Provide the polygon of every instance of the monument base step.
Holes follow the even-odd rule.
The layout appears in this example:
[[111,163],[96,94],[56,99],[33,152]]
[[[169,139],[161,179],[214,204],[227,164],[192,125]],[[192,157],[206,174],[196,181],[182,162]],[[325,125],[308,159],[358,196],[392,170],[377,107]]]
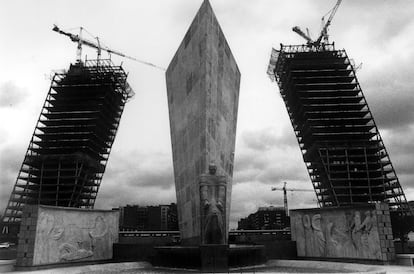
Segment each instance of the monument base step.
[[152,259],[151,262],[153,266],[157,266],[177,268],[198,269],[205,271],[221,271],[236,267],[259,265],[266,262],[265,246],[261,245],[203,245],[201,246],[161,246],[155,247],[155,255]]

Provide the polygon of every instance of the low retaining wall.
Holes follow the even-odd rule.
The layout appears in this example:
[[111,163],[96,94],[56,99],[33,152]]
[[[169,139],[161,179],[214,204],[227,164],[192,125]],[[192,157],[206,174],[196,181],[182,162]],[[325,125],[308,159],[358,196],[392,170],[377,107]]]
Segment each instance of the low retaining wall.
[[[119,238],[119,243],[114,245],[114,259],[123,261],[134,260],[148,260],[155,255],[155,246],[179,246],[179,236],[175,235],[171,235],[167,232],[154,232],[154,234],[162,234],[164,235],[150,236],[151,232],[140,232],[149,235],[143,236],[133,236],[140,233],[138,232],[129,232],[125,231],[120,233]],[[229,241],[230,244],[243,245],[263,245],[265,248],[265,252],[267,259],[297,259],[296,248],[296,243],[290,240],[290,231],[263,231],[245,233],[245,231],[236,231],[230,232]]]
[[1,260],[0,258],[0,273],[11,272],[14,270],[14,266],[16,262],[16,260],[15,259],[7,260]]
[[302,257],[332,258],[366,260],[390,261],[395,259],[395,253],[388,204],[368,204],[366,205],[338,208],[308,209],[290,210],[292,240],[296,241],[297,247],[297,255]]
[[113,243],[118,242],[118,234],[119,212],[108,210],[95,210],[33,205],[25,207],[22,217],[19,236],[16,266],[34,266],[74,262],[106,260],[112,259],[113,253]]

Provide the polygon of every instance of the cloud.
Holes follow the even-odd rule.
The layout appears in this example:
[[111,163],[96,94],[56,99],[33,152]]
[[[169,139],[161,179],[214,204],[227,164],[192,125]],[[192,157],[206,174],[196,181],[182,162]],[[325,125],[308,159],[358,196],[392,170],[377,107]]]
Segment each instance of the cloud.
[[[226,1],[210,0],[243,74],[241,83],[237,149],[236,153],[231,217],[233,221],[254,212],[258,207],[272,204],[281,205],[281,194],[269,191],[271,185],[279,185],[286,180],[290,187],[311,188],[310,180],[292,129],[290,125],[280,131],[275,127],[250,130],[275,124],[280,125],[289,123],[285,107],[267,78],[265,72],[271,47],[280,43],[303,43],[302,39],[290,30],[292,26],[309,27],[315,37],[319,31],[320,17],[333,6],[335,1],[282,1],[262,0],[257,2],[232,0]],[[414,197],[412,156],[413,152],[413,92],[412,61],[414,57],[413,42],[413,3],[401,0],[389,1],[343,1],[331,27],[331,34],[339,47],[345,47],[358,62],[363,62],[361,84],[389,152],[402,184],[410,197]],[[164,82],[147,72],[142,73],[142,67],[126,63],[130,74],[129,80],[138,92],[135,100],[125,110],[117,140],[123,140],[125,147],[145,146],[151,148],[161,146],[165,153],[146,153],[135,151],[125,153],[113,150],[98,195],[96,206],[106,208],[130,203],[147,204],[167,203],[175,200],[169,140],[156,137],[169,135],[157,128],[168,128],[167,110],[164,97],[150,97],[165,93]],[[54,18],[68,26],[75,26],[81,21],[96,34],[102,34],[110,46],[135,56],[159,56],[152,60],[161,64],[168,64],[177,48],[202,1],[176,0],[172,5],[157,1],[146,4],[128,1],[123,5],[102,5],[101,14],[123,14],[143,10],[147,11],[144,17],[123,16],[117,24],[100,22],[93,16],[83,17],[94,4],[87,6],[84,13],[67,13],[78,8],[70,4],[59,10],[53,1],[45,5],[44,13],[53,14]],[[25,77],[25,81],[30,84],[31,89],[40,91],[45,89],[36,80],[36,71],[47,71],[68,61],[65,56],[72,56],[72,45],[67,44],[67,50],[51,53],[55,49],[62,49],[61,44],[48,40],[50,16],[37,16],[40,20],[32,20],[34,15],[27,11],[23,17],[34,22],[28,25],[16,15],[23,11],[16,5],[11,5],[9,15],[0,20],[9,21],[10,44],[5,57],[2,75],[4,79],[14,79],[15,75],[32,75],[33,79]],[[0,207],[6,203],[16,177],[24,153],[10,148],[0,151]],[[24,100],[25,90],[12,81],[0,84],[0,108],[18,105]],[[302,198],[313,193],[307,193],[302,196],[294,196],[288,203],[293,206],[300,206],[306,202]],[[5,134],[12,137],[19,125],[14,118],[15,125],[9,127],[3,125]],[[36,48],[20,47],[15,45],[26,45],[40,37],[44,43]],[[133,38],[118,31],[120,25],[134,31]],[[30,27],[29,36],[14,35]],[[16,114],[18,121],[28,119],[20,113]],[[360,18],[353,23],[349,25],[349,18]],[[149,29],[145,21],[154,20]]]
[[371,101],[372,103],[372,110],[374,118],[379,127],[385,129],[404,130],[404,128],[414,123],[414,94],[410,92],[406,91],[402,91],[394,96],[390,96],[388,100],[384,98],[384,96],[373,97]]
[[0,128],[0,145],[6,142],[8,138],[8,132],[4,129]]
[[[390,153],[392,154],[404,156],[410,156],[414,155],[414,124],[411,125],[399,130],[388,129],[383,131],[383,135],[386,142],[385,146],[389,147]],[[411,164],[411,161],[408,162]]]
[[96,203],[97,207],[116,207],[127,204],[152,205],[176,202],[172,162],[169,154],[165,153],[148,153],[140,151],[132,151],[125,155],[113,154],[108,163],[107,170],[103,178]]
[[[414,89],[414,80],[411,76],[411,63],[405,62],[401,62],[399,65],[401,71],[390,72],[385,69],[375,71],[369,76],[368,80],[364,83],[362,88],[366,91],[367,102],[371,109],[374,118],[379,127],[386,129],[390,129],[401,130],[402,127],[406,127],[414,123],[414,93],[412,92]],[[414,51],[409,59],[410,60],[414,59]],[[385,64],[381,66],[393,65],[391,64]]]
[[13,82],[11,80],[0,85],[0,108],[3,107],[10,107],[19,105],[19,104],[25,100],[25,95],[26,97],[27,93],[25,89],[18,86]]
[[303,163],[300,151],[293,132],[287,129],[278,132],[276,128],[265,128],[254,131],[247,131],[242,133],[241,144],[238,145],[235,162],[234,183],[253,182],[260,182],[266,184],[274,184],[286,180],[302,180],[307,178],[305,165]]
[[[275,128],[265,128],[254,131],[241,132],[241,142],[238,143],[235,162],[230,219],[230,228],[237,228],[237,222],[248,215],[257,211],[259,207],[268,206],[283,206],[283,193],[280,191],[271,192],[271,186],[276,186],[281,187],[284,181],[288,182],[288,187],[303,189],[312,189],[312,185],[310,179],[294,134],[289,127],[279,131]],[[288,205],[290,209],[299,208],[316,207],[316,195],[312,192],[304,192],[299,191],[288,193]]]
[[[272,191],[268,185],[258,182],[254,182],[252,183],[246,183],[238,184],[233,186],[230,219],[230,228],[237,228],[237,223],[240,219],[248,216],[248,215],[257,211],[259,207],[272,206],[283,206],[283,191]],[[288,192],[287,196],[288,200],[288,208],[292,209],[299,208],[303,208],[316,207],[316,195],[311,192]],[[297,181],[292,183],[292,187],[305,183],[306,182]]]
[[8,148],[0,150],[0,169],[1,173],[0,180],[0,214],[2,214],[6,206],[15,182],[24,155],[23,155],[21,150],[17,148]]
[[[369,39],[377,41],[384,41],[385,36],[387,41],[388,41],[402,34],[406,35],[407,31],[406,30],[407,26],[413,22],[412,13],[412,5],[407,5],[406,1],[398,1],[384,1],[380,4],[375,1],[348,1],[342,4],[341,8],[343,13],[339,12],[339,16],[346,18],[351,12],[355,17],[365,21],[371,20],[375,21],[375,28],[366,23],[366,27],[369,32]],[[366,12],[366,10],[371,8],[375,5],[376,12]]]
[[246,131],[242,133],[242,139],[248,148],[259,151],[267,150],[276,147],[284,147],[282,148],[297,146],[296,138],[293,133],[293,132],[290,128],[286,128],[278,132],[276,128],[265,128],[260,130],[250,131]]
[[95,208],[101,208],[108,209],[121,206],[124,206],[128,204],[135,204],[143,206],[148,205],[154,205],[175,203],[176,201],[175,191],[173,187],[167,188],[161,188],[156,186],[152,187],[138,185],[134,186],[123,184],[122,180],[120,180],[115,183],[110,183],[102,184],[95,204]]
[[399,179],[401,185],[409,200],[414,200],[414,192],[409,189],[414,189],[414,162],[412,161],[414,153],[414,124],[411,125],[403,128],[399,128],[398,130],[392,129],[388,129],[383,131],[384,142],[397,175]]
[[[126,157],[115,153],[111,156],[99,190],[96,202],[96,208],[110,208],[128,204],[151,205],[171,203],[176,201],[172,165],[171,159],[168,154],[160,153],[146,153],[138,151],[131,151]],[[2,213],[6,205],[20,167],[22,155],[20,150],[8,148],[1,150],[0,167],[2,176],[0,178],[0,212]]]
[[[414,122],[414,79],[412,76],[412,61],[414,58],[414,49],[411,47],[414,42],[414,37],[405,35],[414,31],[414,19],[410,18],[413,10],[412,6],[401,9],[402,13],[390,20],[390,14],[386,12],[380,23],[382,27],[373,31],[379,32],[382,37],[377,39],[371,36],[372,32],[367,30],[370,34],[367,45],[371,50],[366,52],[358,58],[362,58],[364,64],[361,71],[359,71],[361,85],[376,122],[380,128],[400,130]],[[382,8],[388,5],[381,5]]]
[[[238,220],[256,211],[258,207],[274,205],[279,206],[283,206],[283,194],[271,191],[271,186],[282,186],[284,181],[288,182],[288,187],[307,189],[311,189],[312,186],[293,131],[287,127],[279,130],[275,127],[267,127],[256,130],[244,131],[240,133],[241,137],[237,145],[234,174],[233,179],[232,200],[230,217],[231,227],[236,229]],[[315,206],[315,194],[311,192],[299,192],[289,196],[288,198],[293,208]]]
[[[281,193],[271,192],[270,186],[281,186],[283,181],[288,181],[289,187],[304,188],[312,188],[293,132],[288,129],[279,131],[274,128],[264,128],[256,131],[241,132],[241,141],[237,148],[233,186],[231,210],[231,227],[236,227],[239,219],[256,211],[259,206],[276,205],[282,205],[283,197]],[[176,201],[171,156],[166,153],[149,153],[137,151],[132,151],[125,154],[111,155],[106,173],[101,185],[96,203],[97,208],[103,207],[109,208],[127,204],[154,205],[159,204],[164,204]],[[308,206],[314,206],[313,200],[315,195],[311,193],[289,195],[292,207]]]
[[140,151],[133,151],[125,155],[113,154],[109,160],[106,173],[104,179],[108,181],[122,180],[124,185],[125,184],[132,186],[156,186],[164,188],[168,188],[174,185],[174,181],[172,165],[172,161],[169,154],[165,153],[148,153]]
[[386,146],[392,163],[398,178],[405,194],[408,200],[414,200],[414,164],[413,160],[414,150],[414,126],[410,127],[400,131],[392,132],[392,134],[386,136],[385,145]]
[[413,96],[404,92],[400,94],[403,96],[396,96],[390,100],[384,101],[379,97],[371,101],[374,101],[373,108],[373,116],[379,127],[386,129],[404,130],[402,129],[408,126],[414,122],[414,96]]

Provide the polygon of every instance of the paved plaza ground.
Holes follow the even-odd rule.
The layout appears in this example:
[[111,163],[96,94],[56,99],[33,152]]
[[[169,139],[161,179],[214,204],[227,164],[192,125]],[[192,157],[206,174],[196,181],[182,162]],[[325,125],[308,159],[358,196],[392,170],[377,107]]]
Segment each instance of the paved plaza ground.
[[[239,268],[230,269],[228,273],[414,273],[414,267],[391,265],[373,265],[367,264],[345,263],[317,261],[301,260],[270,260],[266,264],[253,267]],[[83,273],[94,273],[98,274],[115,273],[199,273],[199,270],[172,269],[152,267],[149,263],[143,262],[126,262],[122,263],[115,263],[99,264],[59,268],[35,270],[31,271],[19,271],[11,273],[21,273],[30,274],[28,273],[51,274],[60,273],[65,274],[74,273],[78,274]]]
[[[352,263],[345,263],[321,261],[299,260],[269,260],[266,264],[252,267],[236,268],[230,269],[229,273],[414,273],[414,267],[394,265],[379,265]],[[113,273],[198,273],[198,270],[175,269],[167,268],[154,267],[150,264],[146,262],[124,262],[118,263],[95,264],[79,266],[43,269],[28,271],[15,271],[10,273],[20,273],[53,274],[58,273],[67,274],[77,273],[75,274],[86,273],[106,274]],[[1,259],[15,259],[16,247],[10,247],[12,248],[0,250]]]

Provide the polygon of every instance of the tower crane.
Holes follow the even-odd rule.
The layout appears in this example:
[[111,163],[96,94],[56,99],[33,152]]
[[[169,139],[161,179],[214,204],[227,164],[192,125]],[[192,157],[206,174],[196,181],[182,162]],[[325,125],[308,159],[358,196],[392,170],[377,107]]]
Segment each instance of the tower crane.
[[308,35],[310,34],[306,34],[297,26],[293,27],[292,30],[305,39],[306,39],[308,45],[312,46],[316,46],[321,45],[322,39],[324,43],[328,43],[328,27],[330,26],[334,16],[336,13],[342,1],[343,0],[337,0],[336,4],[335,5],[328,13],[330,12],[330,15],[327,21],[325,23],[324,16],[322,18],[322,26],[320,34],[316,40],[315,41]]
[[284,197],[284,207],[286,214],[286,216],[289,216],[288,206],[287,195],[287,191],[292,191],[290,192],[297,191],[310,192],[314,192],[314,190],[310,189],[289,188],[286,188],[287,182],[283,182],[283,187],[273,187],[272,186],[271,191],[283,191]]
[[81,62],[82,46],[84,45],[88,46],[97,50],[97,58],[99,61],[102,51],[106,51],[109,54],[113,54],[132,60],[140,63],[146,65],[165,71],[166,69],[151,63],[126,55],[118,51],[109,48],[105,46],[101,45],[99,38],[97,36],[96,39],[97,41],[95,42],[82,38],[82,32],[84,28],[80,27],[80,31],[79,35],[68,32],[62,30],[55,24],[52,30],[68,37],[74,42],[77,43],[77,62]]

